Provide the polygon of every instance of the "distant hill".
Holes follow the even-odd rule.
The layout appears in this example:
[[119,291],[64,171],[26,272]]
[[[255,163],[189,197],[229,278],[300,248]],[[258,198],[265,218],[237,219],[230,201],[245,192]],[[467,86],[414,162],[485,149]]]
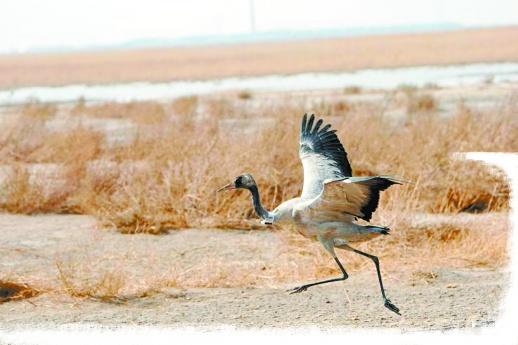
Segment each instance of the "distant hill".
[[251,32],[237,34],[221,35],[190,36],[172,39],[147,38],[128,41],[111,47],[116,48],[164,47],[175,46],[208,45],[215,44],[227,44],[251,42],[263,42],[300,40],[316,38],[328,38],[347,37],[369,35],[420,32],[430,32],[460,29],[465,27],[461,25],[453,23],[436,23],[434,24],[404,25],[396,26],[364,27],[339,28],[318,30]]
[[48,47],[35,47],[24,53],[36,52],[64,52],[91,51],[119,49],[129,49],[159,47],[194,46],[221,44],[229,44],[263,42],[288,41],[293,41],[309,39],[333,38],[389,34],[423,32],[433,32],[459,29],[467,27],[453,23],[435,23],[433,24],[423,24],[391,26],[363,27],[336,28],[332,29],[312,30],[252,32],[224,35],[208,35],[188,36],[176,38],[160,38],[154,37],[143,38],[122,42],[115,42],[110,44],[90,45],[77,45],[67,46],[63,45]]

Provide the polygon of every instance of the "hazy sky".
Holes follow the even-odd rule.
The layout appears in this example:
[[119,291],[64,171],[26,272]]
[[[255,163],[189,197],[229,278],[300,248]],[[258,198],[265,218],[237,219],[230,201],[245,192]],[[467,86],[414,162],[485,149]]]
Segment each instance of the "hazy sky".
[[[191,0],[187,1],[147,0],[3,0],[0,9],[0,52],[21,52],[37,48],[41,49],[62,46],[77,48],[85,46],[110,44],[145,38],[173,38],[196,35],[242,33],[250,30],[249,0]],[[439,23],[454,23],[470,26],[482,26],[518,24],[518,0],[355,0],[255,0],[256,26],[257,31],[302,30],[326,28],[368,27]]]

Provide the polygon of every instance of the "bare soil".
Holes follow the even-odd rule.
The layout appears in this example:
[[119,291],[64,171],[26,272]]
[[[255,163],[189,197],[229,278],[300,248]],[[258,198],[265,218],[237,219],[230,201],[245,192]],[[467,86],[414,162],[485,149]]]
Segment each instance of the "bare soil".
[[[390,298],[401,310],[403,316],[398,316],[383,307],[374,269],[351,271],[348,281],[312,288],[301,294],[290,295],[285,290],[300,284],[301,281],[286,282],[272,281],[259,286],[196,288],[175,288],[171,267],[181,265],[184,269],[181,274],[204,274],[210,276],[217,259],[235,266],[261,261],[274,263],[284,242],[277,233],[270,231],[181,230],[158,236],[148,235],[125,235],[112,231],[98,229],[93,218],[86,216],[49,215],[45,216],[25,216],[0,214],[0,279],[7,281],[21,281],[41,290],[41,294],[33,298],[0,303],[0,328],[5,330],[20,327],[48,327],[65,324],[90,323],[108,326],[127,325],[200,326],[229,324],[241,327],[335,326],[358,327],[397,327],[404,330],[427,329],[444,329],[490,325],[497,320],[500,300],[505,292],[508,273],[502,270],[484,269],[461,269],[449,267],[436,267],[431,271],[408,270],[403,267],[399,270],[384,271],[385,285]],[[77,298],[65,293],[58,277],[57,261],[69,271],[86,276],[109,270],[123,274],[126,283],[115,298],[104,300],[93,297]],[[150,289],[153,280],[170,282]]]

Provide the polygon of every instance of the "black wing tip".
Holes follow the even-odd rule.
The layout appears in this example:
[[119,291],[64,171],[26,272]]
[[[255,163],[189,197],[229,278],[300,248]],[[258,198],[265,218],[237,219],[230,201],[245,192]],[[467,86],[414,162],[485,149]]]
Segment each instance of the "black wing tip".
[[390,235],[390,228],[383,226],[368,226],[368,228],[369,228],[384,235]]
[[383,191],[389,188],[390,186],[395,185],[401,185],[407,181],[394,177],[384,175],[386,176],[375,176],[372,181],[371,187],[375,188],[378,191]]
[[368,221],[371,219],[372,215],[376,210],[379,204],[380,192],[385,190],[391,186],[397,184],[402,184],[402,180],[389,176],[378,176],[374,178],[371,181],[376,182],[369,186],[370,190],[370,198],[368,202],[361,208],[361,212],[365,215],[361,219]]
[[322,126],[323,121],[322,119],[318,119],[318,121],[316,122],[314,127],[312,131],[313,134],[317,134],[319,131],[321,124]]
[[315,118],[314,114],[312,114],[309,119],[307,123],[306,132],[307,133],[311,133],[311,132]]
[[[311,114],[308,121],[308,115],[306,112],[302,119],[300,138],[301,140],[301,147],[304,150],[318,151],[319,153],[324,155],[336,162],[336,166],[344,176],[351,176],[352,172],[351,166],[347,159],[347,154],[337,135],[335,129],[332,129],[332,125],[328,123],[326,124],[322,118],[316,119],[315,114]],[[307,141],[312,144],[303,143]]]
[[[322,118],[316,118],[315,114],[311,114],[308,120],[308,115],[309,114],[305,113],[302,118],[301,125],[301,136],[314,135],[321,135],[330,132],[337,132],[331,129],[332,125],[328,123],[326,124]],[[323,124],[324,126],[320,128]]]

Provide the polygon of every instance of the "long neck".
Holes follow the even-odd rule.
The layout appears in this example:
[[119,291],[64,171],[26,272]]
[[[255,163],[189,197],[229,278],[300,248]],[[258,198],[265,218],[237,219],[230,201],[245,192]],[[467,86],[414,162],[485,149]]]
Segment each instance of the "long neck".
[[272,218],[272,214],[263,207],[261,203],[258,189],[256,185],[249,187],[249,189],[252,195],[254,208],[258,216],[264,219]]

